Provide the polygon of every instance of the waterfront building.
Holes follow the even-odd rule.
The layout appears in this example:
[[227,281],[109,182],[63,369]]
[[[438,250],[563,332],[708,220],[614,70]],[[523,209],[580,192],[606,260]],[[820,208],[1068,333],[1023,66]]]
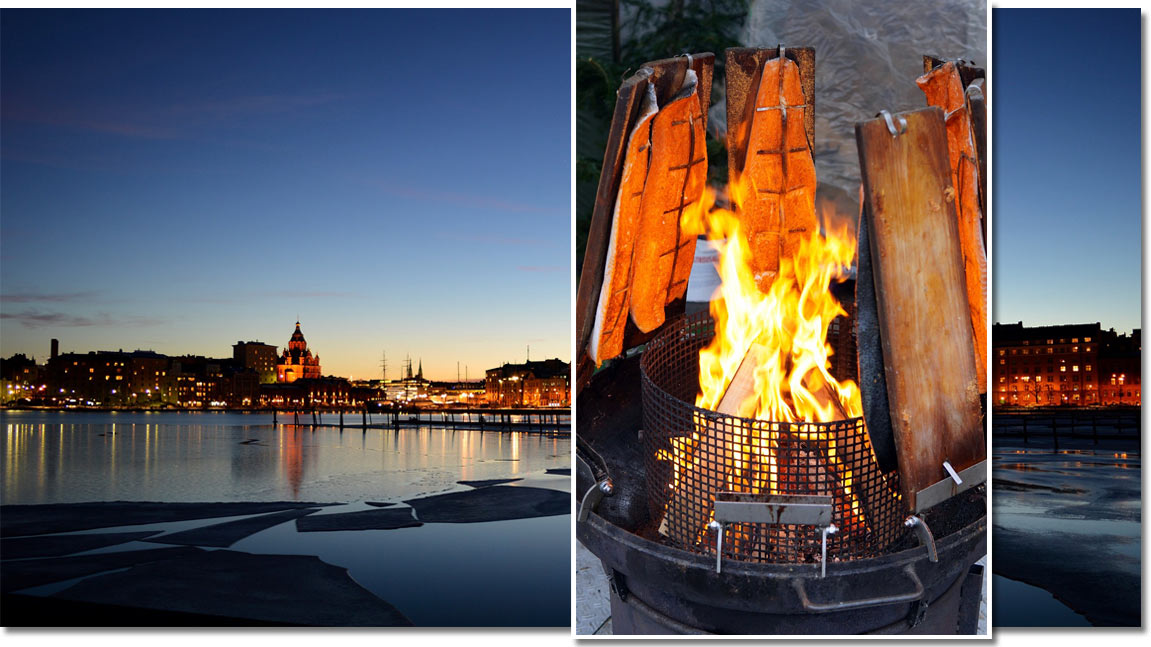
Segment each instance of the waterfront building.
[[22,352],[5,359],[0,359],[0,402],[6,403],[27,399],[31,399],[43,397],[45,388],[41,368],[34,360],[29,358]]
[[256,341],[238,341],[233,347],[233,359],[239,367],[255,370],[259,377],[259,383],[263,384],[274,383],[278,380],[277,367],[278,354],[276,346]]
[[81,405],[111,405],[123,402],[130,384],[131,370],[129,366],[130,355],[121,351],[91,351],[85,354],[77,353],[63,353],[49,360],[47,367],[52,393],[62,404]]
[[321,377],[320,357],[317,355],[313,356],[301,331],[299,322],[297,320],[295,330],[291,336],[288,345],[276,366],[277,382],[282,383],[291,383],[298,379],[312,379]]
[[570,364],[556,358],[543,361],[529,361],[522,364],[508,364],[486,371],[485,388],[485,396],[489,405],[508,407],[552,407],[570,406]]
[[263,406],[284,410],[300,410],[304,411],[330,409],[356,410],[363,407],[367,395],[363,389],[354,387],[348,379],[339,377],[322,377],[320,378],[302,378],[287,382],[260,386],[260,399]]
[[144,406],[162,403],[175,403],[175,378],[169,371],[171,360],[168,356],[150,351],[137,350],[128,355],[128,386],[126,403],[133,406]]
[[1102,330],[1100,323],[1026,327],[1020,322],[1012,324],[994,324],[992,334],[992,380],[993,404],[1016,406],[1080,406],[1110,404],[1138,405],[1141,401],[1139,361],[1141,338],[1138,328],[1131,336],[1117,334],[1114,330]]

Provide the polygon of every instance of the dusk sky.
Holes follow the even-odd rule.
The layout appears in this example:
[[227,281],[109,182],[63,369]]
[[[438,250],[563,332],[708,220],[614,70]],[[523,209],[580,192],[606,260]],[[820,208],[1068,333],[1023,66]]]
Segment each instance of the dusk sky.
[[994,266],[994,321],[1004,323],[1021,321],[1026,325],[1097,322],[1123,333],[1141,326],[1141,83],[1140,10],[993,10],[993,75],[990,93],[994,124],[993,252]]
[[51,337],[60,338],[62,352],[122,349],[227,357],[238,339],[285,346],[297,320],[326,374],[378,379],[381,352],[387,351],[389,378],[397,378],[406,353],[433,379],[455,379],[457,360],[473,380],[504,361],[551,358],[570,360],[570,15],[567,9],[519,11],[2,11],[0,214],[0,355],[22,352],[45,362]]

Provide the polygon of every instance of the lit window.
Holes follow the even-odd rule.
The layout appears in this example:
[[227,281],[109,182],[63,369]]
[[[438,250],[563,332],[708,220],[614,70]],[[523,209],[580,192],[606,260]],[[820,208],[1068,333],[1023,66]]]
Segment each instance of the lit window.
[[1001,356],[1002,356],[1005,354],[1005,350],[1001,349],[1000,349],[998,354]]
[[1060,366],[1060,372],[1066,372],[1066,367],[1067,366],[1064,365]]
[[1084,340],[1084,342],[1090,342],[1093,340],[1089,337],[1085,337]]
[[1090,365],[1086,365],[1085,367],[1085,371],[1087,372],[1091,372],[1092,370],[1092,366]]
[[1079,367],[1078,365],[1074,365],[1073,368],[1073,372],[1077,372],[1079,371]]
[[1072,343],[1078,343],[1078,338],[1072,338]]

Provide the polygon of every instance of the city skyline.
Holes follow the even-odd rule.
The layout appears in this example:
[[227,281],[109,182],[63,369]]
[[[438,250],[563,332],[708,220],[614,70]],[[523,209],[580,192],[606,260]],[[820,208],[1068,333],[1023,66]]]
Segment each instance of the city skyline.
[[473,374],[523,357],[529,344],[534,358],[570,358],[570,85],[568,71],[570,14],[567,10],[508,11],[3,11],[2,133],[3,213],[0,356],[21,352],[46,360],[50,338],[60,338],[62,351],[150,349],[167,355],[225,356],[238,340],[285,346],[297,319],[327,374],[378,379],[381,351],[387,351],[391,378],[405,354],[421,357],[428,379],[455,380],[457,361]]
[[[1012,10],[995,8],[993,14],[994,63],[990,101],[993,107],[993,236],[994,322],[1035,326],[1095,322],[1124,334],[1141,327],[1141,96],[1140,15],[1138,9]],[[1060,57],[1057,64],[1036,55],[1055,43],[1090,42],[1086,55]],[[1073,78],[1091,95],[1104,98],[1080,113],[1068,108],[1084,103],[1067,82]]]
[[[108,348],[71,348],[60,339],[59,354],[82,354],[108,352],[118,352],[131,353],[139,351],[157,353],[174,358],[190,356],[201,356],[210,359],[229,360],[235,343],[249,343],[266,344],[275,348],[278,356],[287,348],[287,343],[277,343],[264,339],[238,339],[223,345],[217,352],[205,354],[186,352],[162,352],[152,348],[124,347]],[[433,378],[427,375],[427,370],[423,366],[423,355],[408,353],[401,355],[395,355],[388,353],[386,357],[387,367],[386,380],[400,380],[406,377],[408,359],[414,376],[422,370],[427,379],[442,382],[457,382],[455,376]],[[529,348],[525,346],[525,355],[523,359],[507,359],[494,365],[477,368],[460,362],[458,380],[475,382],[484,380],[486,371],[507,365],[522,364],[529,361],[536,362],[559,358],[535,356],[534,360],[526,356]],[[43,367],[51,357],[51,339],[47,339],[42,352],[29,353],[21,351],[2,357],[6,360],[16,354],[22,354]],[[378,362],[384,359],[385,349],[377,359],[377,369],[375,374],[362,376],[334,374],[325,369],[321,373],[326,377],[341,377],[358,380],[380,380],[383,372]]]

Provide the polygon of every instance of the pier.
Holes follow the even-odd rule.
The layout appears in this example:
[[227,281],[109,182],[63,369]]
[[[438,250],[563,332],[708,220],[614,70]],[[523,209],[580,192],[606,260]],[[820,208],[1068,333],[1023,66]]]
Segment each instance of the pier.
[[[432,426],[449,429],[471,429],[483,431],[540,433],[547,434],[571,434],[571,408],[492,409],[458,408],[454,409],[386,409],[373,412],[366,409],[329,411],[310,410],[290,411],[291,421],[284,424],[314,428],[323,426],[340,428],[383,429],[393,429]],[[272,411],[273,424],[279,424],[279,412]],[[324,412],[331,416],[326,424],[323,419]]]
[[1138,446],[1141,433],[1140,409],[1136,407],[1096,408],[1039,408],[996,411],[992,414],[993,432],[996,441],[1013,440],[1022,440],[1025,444],[1031,442],[1058,443],[1062,440],[1090,441],[1094,446],[1103,441],[1133,443]]

